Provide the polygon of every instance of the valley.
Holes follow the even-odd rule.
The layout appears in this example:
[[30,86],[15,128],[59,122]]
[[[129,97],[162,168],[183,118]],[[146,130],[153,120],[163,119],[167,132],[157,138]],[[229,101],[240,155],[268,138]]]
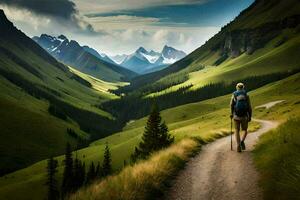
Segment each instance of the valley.
[[[65,167],[64,154],[67,143],[71,145],[73,156],[85,162],[85,170],[89,169],[92,162],[102,164],[105,147],[109,146],[111,156],[112,174],[88,184],[71,194],[67,199],[148,199],[168,197],[180,198],[178,193],[168,195],[167,191],[171,191],[176,176],[185,165],[195,165],[198,171],[199,164],[189,164],[189,158],[202,160],[201,155],[219,150],[229,144],[221,143],[229,138],[218,139],[230,134],[230,114],[229,101],[238,82],[243,82],[250,97],[253,110],[253,119],[268,120],[278,124],[279,128],[264,133],[253,145],[257,143],[247,154],[247,162],[254,163],[250,167],[256,177],[253,184],[259,183],[263,197],[258,195],[257,199],[283,199],[288,196],[291,200],[300,193],[297,187],[299,180],[299,150],[297,128],[300,115],[300,56],[300,4],[295,0],[256,0],[200,47],[189,54],[165,44],[160,52],[139,47],[134,53],[114,56],[109,56],[89,46],[80,44],[76,41],[63,35],[57,37],[46,34],[30,38],[13,24],[0,8],[0,169],[0,200],[37,200],[46,198],[47,190],[47,159],[54,157],[58,162],[56,177],[61,186]],[[154,104],[158,106],[162,121],[166,123],[169,135],[174,136],[174,144],[153,153],[147,159],[133,163],[132,155],[143,138],[149,115]],[[264,126],[259,121],[253,120],[249,123],[250,138],[255,138],[252,132],[259,133]],[[271,192],[274,187],[284,191],[276,196]],[[195,170],[182,172],[194,176]],[[275,184],[277,173],[281,184]],[[181,195],[194,195],[193,199],[197,199],[197,193]],[[231,155],[229,149],[224,154]],[[212,146],[220,143],[224,146]],[[277,153],[281,147],[283,153]],[[281,163],[287,163],[287,168]],[[225,195],[218,195],[224,199]]]

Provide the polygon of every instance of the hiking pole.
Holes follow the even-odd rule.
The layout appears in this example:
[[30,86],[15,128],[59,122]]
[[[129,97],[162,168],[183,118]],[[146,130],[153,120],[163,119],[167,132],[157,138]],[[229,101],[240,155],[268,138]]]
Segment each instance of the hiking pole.
[[231,139],[231,152],[233,150],[232,137],[232,117],[231,119],[231,127],[230,131]]

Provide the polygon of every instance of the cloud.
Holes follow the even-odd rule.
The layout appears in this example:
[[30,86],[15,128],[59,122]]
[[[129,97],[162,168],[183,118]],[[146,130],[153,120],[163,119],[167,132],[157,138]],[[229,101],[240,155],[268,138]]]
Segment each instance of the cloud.
[[189,53],[203,44],[203,43],[220,30],[220,27],[199,27],[195,28],[173,27],[152,27],[151,29],[145,28],[146,29],[129,28],[121,30],[107,30],[107,34],[99,37],[87,37],[83,36],[77,39],[94,48],[109,55],[133,53],[138,47],[142,46],[149,50],[152,49],[157,51],[161,51],[164,45],[166,44],[185,51],[187,53]]
[[74,0],[80,11],[86,13],[94,13],[92,12],[104,13],[118,11],[122,10],[123,11],[125,10],[140,9],[152,7],[162,6],[177,5],[183,5],[202,4],[212,0],[171,0],[173,1],[167,0],[83,0],[85,1],[79,0]]
[[86,21],[86,17],[80,15],[76,7],[76,4],[70,0],[17,0],[0,0],[0,5],[5,11],[9,13],[11,18],[20,21],[25,21],[22,23],[26,23],[29,19],[33,21],[33,24],[36,29],[40,25],[44,25],[45,19],[47,19],[47,24],[51,24],[49,23],[55,21],[61,26],[65,26],[79,33],[84,34],[102,34],[101,32],[99,33],[96,32],[91,24]]
[[3,4],[19,8],[24,8],[37,14],[44,15],[46,15],[56,17],[60,17],[66,19],[70,19],[74,17],[75,14],[76,16],[77,11],[75,3],[69,0],[38,0],[40,1],[34,0],[0,0],[0,4]]
[[160,20],[156,18],[148,17],[141,17],[125,15],[119,15],[115,16],[110,16],[100,17],[102,16],[90,18],[87,19],[89,23],[91,23],[96,30],[104,30],[102,29],[108,30],[117,29],[115,30],[128,29],[140,29],[144,28],[148,26],[156,25]]

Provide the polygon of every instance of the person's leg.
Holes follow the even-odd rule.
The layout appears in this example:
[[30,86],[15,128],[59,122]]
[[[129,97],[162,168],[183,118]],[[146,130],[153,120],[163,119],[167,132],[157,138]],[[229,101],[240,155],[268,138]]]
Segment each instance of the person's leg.
[[244,132],[242,139],[243,143],[244,142],[246,138],[248,133],[247,128],[248,130],[248,118],[245,118],[241,120],[241,123],[242,129]]
[[240,142],[240,130],[241,122],[238,120],[234,120],[235,128],[235,134],[236,138],[237,150],[239,152],[241,151]]
[[242,141],[244,142],[247,136],[247,132],[248,134],[247,130],[248,129],[244,130],[244,135],[243,133]]
[[247,136],[248,122],[248,118],[244,118],[243,120],[242,118],[241,125],[242,129],[244,132],[242,139],[240,145],[241,143],[241,148],[242,150],[246,150],[245,142],[244,142]]

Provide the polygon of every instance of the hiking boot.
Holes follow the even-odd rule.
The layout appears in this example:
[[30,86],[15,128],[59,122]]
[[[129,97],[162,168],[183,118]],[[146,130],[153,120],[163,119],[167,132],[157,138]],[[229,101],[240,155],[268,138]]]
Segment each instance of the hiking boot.
[[242,150],[246,150],[246,147],[244,141],[241,141],[240,145]]
[[241,152],[241,147],[240,144],[237,148],[237,152]]

